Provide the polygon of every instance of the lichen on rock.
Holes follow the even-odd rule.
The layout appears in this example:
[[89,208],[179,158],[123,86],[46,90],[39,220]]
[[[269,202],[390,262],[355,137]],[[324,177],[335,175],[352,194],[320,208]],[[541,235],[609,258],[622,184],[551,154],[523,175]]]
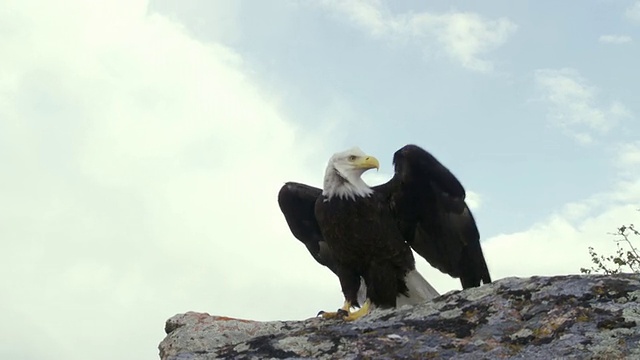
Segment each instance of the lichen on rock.
[[280,359],[440,358],[444,359],[511,358],[543,359],[558,358],[640,358],[640,274],[622,274],[609,276],[595,275],[580,275],[522,278],[506,278],[478,288],[450,292],[423,304],[386,310],[376,310],[363,318],[353,322],[315,318],[299,321],[285,321],[261,322],[229,318],[193,312],[176,315],[168,320],[165,327],[167,335],[160,345],[160,356],[162,360],[247,359],[275,358]]

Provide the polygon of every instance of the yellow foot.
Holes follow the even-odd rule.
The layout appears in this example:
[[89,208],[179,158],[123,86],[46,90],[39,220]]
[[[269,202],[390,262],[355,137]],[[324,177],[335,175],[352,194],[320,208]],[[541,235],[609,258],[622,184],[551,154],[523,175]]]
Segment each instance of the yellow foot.
[[352,321],[360,318],[365,315],[369,313],[371,304],[368,298],[360,309],[352,312],[349,311],[351,307],[351,303],[345,300],[343,307],[335,312],[329,312],[319,311],[318,315],[325,319],[334,319],[338,318],[342,319],[346,321]]
[[360,318],[365,315],[369,313],[370,309],[370,301],[371,300],[367,299],[360,309],[357,310],[348,314],[348,316],[342,318],[346,321],[352,321]]
[[341,308],[335,312],[330,312],[320,311],[317,316],[320,316],[325,319],[346,318],[349,314],[349,309],[351,308],[351,304],[349,301],[345,301],[342,308]]

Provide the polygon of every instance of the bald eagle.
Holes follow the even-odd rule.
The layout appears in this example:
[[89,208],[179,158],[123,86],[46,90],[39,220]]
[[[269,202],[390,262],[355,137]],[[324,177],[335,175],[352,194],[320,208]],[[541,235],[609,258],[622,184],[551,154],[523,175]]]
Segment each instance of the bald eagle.
[[[393,160],[395,173],[392,179],[382,185],[369,187],[360,177],[367,170],[380,167],[376,157],[367,155],[357,148],[334,154],[328,162],[322,189],[290,181],[279,190],[278,201],[292,234],[304,243],[315,260],[328,268],[338,276],[345,299],[342,308],[335,312],[321,312],[324,318],[340,317],[346,320],[354,320],[368,313],[371,307],[389,308],[409,303],[417,303],[438,296],[437,292],[416,270],[412,249],[440,271],[460,280],[463,288],[476,287],[491,280],[479,241],[479,233],[471,212],[465,202],[465,190],[456,177],[432,155],[416,145],[406,145],[394,153]],[[366,291],[363,304],[357,293]]]

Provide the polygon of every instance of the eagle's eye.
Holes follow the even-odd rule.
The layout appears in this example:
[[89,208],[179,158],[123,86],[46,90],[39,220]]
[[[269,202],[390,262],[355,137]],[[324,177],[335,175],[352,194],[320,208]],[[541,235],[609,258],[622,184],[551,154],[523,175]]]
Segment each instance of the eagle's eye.
[[352,155],[348,157],[348,160],[351,161],[355,161],[357,157],[354,155]]

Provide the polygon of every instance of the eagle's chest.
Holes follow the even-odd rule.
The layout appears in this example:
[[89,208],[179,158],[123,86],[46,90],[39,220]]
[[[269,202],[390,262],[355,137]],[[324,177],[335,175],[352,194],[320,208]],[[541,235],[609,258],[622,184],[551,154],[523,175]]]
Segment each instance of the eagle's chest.
[[341,254],[347,254],[356,255],[369,245],[378,241],[383,235],[382,217],[379,208],[374,202],[368,199],[350,200],[334,199],[327,201],[319,200],[316,204],[316,215],[323,237],[332,248]]

